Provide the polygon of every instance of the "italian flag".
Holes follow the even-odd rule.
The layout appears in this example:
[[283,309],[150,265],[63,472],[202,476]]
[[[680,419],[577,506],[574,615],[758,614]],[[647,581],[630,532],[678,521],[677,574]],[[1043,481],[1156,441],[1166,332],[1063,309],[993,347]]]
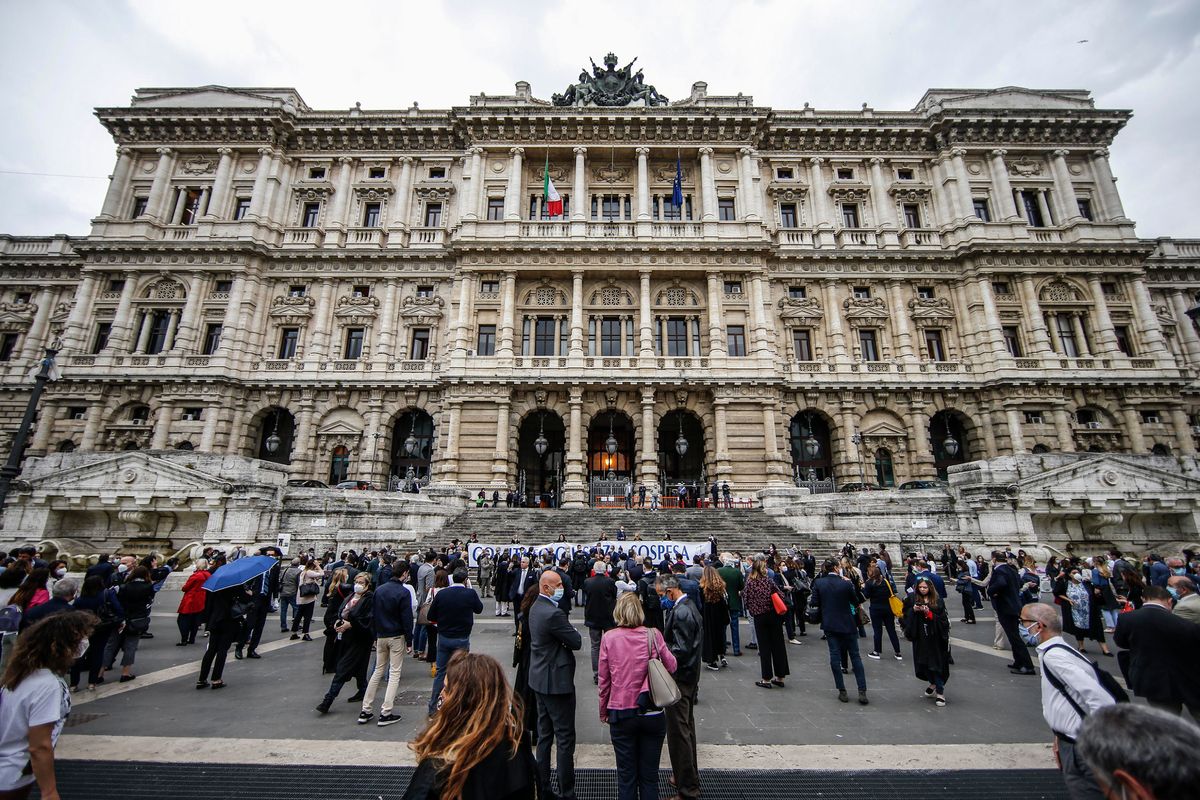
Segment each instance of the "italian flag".
[[551,218],[563,215],[563,203],[561,198],[554,185],[549,173],[549,169],[548,150],[547,152],[544,173],[543,196],[546,212]]

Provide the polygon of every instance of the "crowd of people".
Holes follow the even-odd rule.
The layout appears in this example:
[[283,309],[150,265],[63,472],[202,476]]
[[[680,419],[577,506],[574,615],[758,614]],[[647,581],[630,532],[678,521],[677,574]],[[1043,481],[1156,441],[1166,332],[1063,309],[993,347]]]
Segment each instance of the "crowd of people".
[[[1055,739],[1055,751],[1071,797],[1171,797],[1172,776],[1117,752],[1110,729],[1093,721],[1112,716],[1113,726],[1168,731],[1177,739],[1200,736],[1182,714],[1200,717],[1200,599],[1196,586],[1200,553],[1132,560],[1115,551],[1087,558],[1052,559],[1041,569],[1027,553],[1004,550],[973,556],[963,547],[893,559],[888,550],[847,547],[822,559],[806,551],[712,552],[654,562],[620,550],[580,549],[565,557],[520,555],[470,568],[463,543],[438,551],[307,552],[285,560],[277,547],[259,549],[267,565],[249,579],[212,592],[204,585],[246,552],[207,549],[183,582],[177,618],[180,648],[207,640],[196,688],[221,689],[226,655],[255,660],[268,617],[277,609],[281,632],[308,642],[316,608],[323,608],[322,671],[331,682],[315,711],[327,715],[346,684],[355,682],[356,724],[392,725],[402,719],[394,706],[406,656],[431,665],[426,727],[410,745],[420,761],[405,797],[573,798],[577,704],[575,670],[584,639],[570,615],[581,607],[599,719],[611,733],[620,798],[657,798],[658,762],[666,745],[677,798],[700,797],[695,714],[704,670],[719,672],[749,649],[758,654],[758,688],[779,691],[789,687],[790,651],[816,624],[826,645],[837,702],[850,703],[846,677],[853,673],[859,705],[870,705],[864,659],[882,659],[885,633],[894,659],[908,661],[934,708],[945,708],[952,664],[948,585],[962,594],[962,624],[976,624],[975,611],[988,599],[996,614],[995,648],[1012,650],[1012,674],[1035,675],[1031,647],[1040,661],[1043,716]],[[132,681],[139,640],[148,638],[154,599],[177,564],[149,557],[102,557],[78,583],[60,562],[44,562],[33,547],[12,552],[0,575],[0,631],[4,632],[0,681],[0,798],[24,796],[36,784],[44,797],[54,797],[53,748],[74,691],[94,690],[121,659],[120,682]],[[513,616],[513,683],[495,658],[471,652],[471,633],[489,595],[495,616]],[[1085,641],[1095,641],[1107,656],[1109,636],[1120,650],[1117,666],[1129,690],[1155,709],[1130,708],[1120,682],[1087,655]]]

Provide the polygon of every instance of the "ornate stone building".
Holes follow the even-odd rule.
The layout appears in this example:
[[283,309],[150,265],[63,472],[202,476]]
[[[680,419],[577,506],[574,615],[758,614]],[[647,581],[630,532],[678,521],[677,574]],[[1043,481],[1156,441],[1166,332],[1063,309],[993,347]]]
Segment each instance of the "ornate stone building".
[[[957,463],[1013,455],[1086,451],[1193,456],[1200,433],[1200,337],[1188,314],[1200,298],[1200,243],[1137,239],[1110,172],[1107,149],[1131,114],[1096,108],[1087,91],[934,89],[908,111],[772,109],[746,95],[710,96],[703,82],[669,105],[649,86],[596,106],[601,68],[552,103],[536,98],[522,81],[512,95],[482,95],[449,110],[314,110],[293,89],[138,89],[129,106],[96,110],[119,147],[108,194],[86,237],[0,238],[1,423],[14,430],[26,402],[28,370],[50,340],[62,336],[62,376],[45,395],[28,453],[180,449],[254,457],[285,465],[291,479],[387,481],[407,473],[475,491],[524,485],[529,495],[578,506],[628,478],[648,485],[729,481],[736,496],[804,480],[817,489],[863,480],[887,485],[939,475]],[[542,195],[547,172],[564,201],[563,216],[549,219]]]

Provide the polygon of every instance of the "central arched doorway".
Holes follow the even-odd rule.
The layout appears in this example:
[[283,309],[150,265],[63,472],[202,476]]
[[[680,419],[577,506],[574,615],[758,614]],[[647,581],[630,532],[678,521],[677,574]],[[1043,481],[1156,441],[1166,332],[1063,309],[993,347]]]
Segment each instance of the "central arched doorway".
[[678,488],[681,483],[687,488],[690,500],[705,496],[706,488],[704,434],[700,420],[692,413],[678,408],[663,415],[658,432],[658,447],[660,476],[664,485],[662,490],[678,497]]
[[945,480],[950,466],[965,463],[972,458],[969,449],[969,432],[960,414],[950,410],[943,410],[933,415],[930,420],[930,437],[934,459],[934,466],[938,477]]
[[258,424],[257,449],[257,458],[282,465],[290,465],[295,431],[295,421],[293,415],[284,407],[271,407],[260,416]]
[[556,412],[540,410],[528,414],[521,422],[518,432],[517,474],[518,482],[518,493],[522,504],[534,507],[554,508],[560,505],[565,459],[565,424]]
[[402,489],[407,483],[409,490],[413,488],[412,481],[426,486],[430,479],[431,461],[433,448],[434,426],[432,417],[422,409],[412,409],[402,413],[397,417],[392,430],[389,473],[389,483],[397,483]]
[[599,413],[591,419],[588,430],[588,477],[593,505],[599,502],[598,498],[614,498],[622,495],[625,483],[636,484],[635,433],[632,420],[622,412],[611,410]]
[[804,410],[792,417],[789,427],[789,437],[794,479],[798,485],[808,486],[813,492],[834,492],[831,429],[822,414],[812,410]]

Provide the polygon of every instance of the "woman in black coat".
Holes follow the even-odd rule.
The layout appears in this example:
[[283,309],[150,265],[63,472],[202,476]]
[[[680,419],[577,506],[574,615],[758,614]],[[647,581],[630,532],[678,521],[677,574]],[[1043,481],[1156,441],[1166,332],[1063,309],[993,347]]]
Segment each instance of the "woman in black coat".
[[940,600],[935,588],[930,580],[922,578],[915,583],[913,593],[904,600],[903,620],[905,636],[913,645],[913,658],[916,677],[929,683],[924,696],[935,698],[935,704],[939,707],[945,707],[944,687],[950,672],[949,634],[950,624],[944,604]]
[[206,602],[207,624],[209,636],[205,652],[201,662],[201,669],[196,688],[203,689],[209,686],[210,668],[212,680],[211,687],[214,691],[225,686],[222,676],[229,649],[240,636],[245,615],[252,601],[253,591],[243,583],[215,592],[210,592]]
[[531,747],[536,746],[538,738],[537,727],[537,707],[535,694],[528,684],[531,648],[531,635],[529,625],[529,610],[540,594],[539,585],[533,585],[527,590],[517,611],[519,623],[518,632],[514,646],[513,665],[517,670],[514,680],[514,693],[523,699],[522,740],[526,740]]
[[512,583],[512,571],[514,567],[514,558],[506,562],[497,562],[492,581],[497,605],[496,616],[508,616],[511,612],[511,603],[509,599]]
[[702,617],[703,630],[702,641],[702,658],[707,668],[714,671],[729,665],[726,659],[725,633],[730,621],[730,614],[727,591],[725,582],[715,568],[710,565],[704,567],[700,585],[703,598]]
[[131,673],[140,639],[147,632],[150,622],[151,609],[155,594],[150,578],[150,572],[145,566],[137,566],[129,573],[129,577],[117,592],[117,600],[124,613],[122,621],[113,631],[106,646],[104,660],[106,670],[111,669],[118,650],[122,651],[122,672],[119,682],[128,682],[137,677]]
[[358,692],[349,699],[353,702],[361,700],[365,692],[367,667],[374,644],[374,633],[372,621],[373,599],[370,576],[365,572],[360,572],[355,577],[351,594],[341,603],[334,626],[335,633],[340,636],[335,673],[328,691],[316,710],[322,714],[327,713],[343,686],[352,679],[356,682]]
[[353,592],[348,580],[348,572],[344,567],[333,572],[328,589],[324,598],[325,610],[323,616],[324,634],[325,638],[322,661],[322,674],[333,673],[336,669],[338,654],[338,641],[334,626],[337,620],[339,611],[344,600]]

